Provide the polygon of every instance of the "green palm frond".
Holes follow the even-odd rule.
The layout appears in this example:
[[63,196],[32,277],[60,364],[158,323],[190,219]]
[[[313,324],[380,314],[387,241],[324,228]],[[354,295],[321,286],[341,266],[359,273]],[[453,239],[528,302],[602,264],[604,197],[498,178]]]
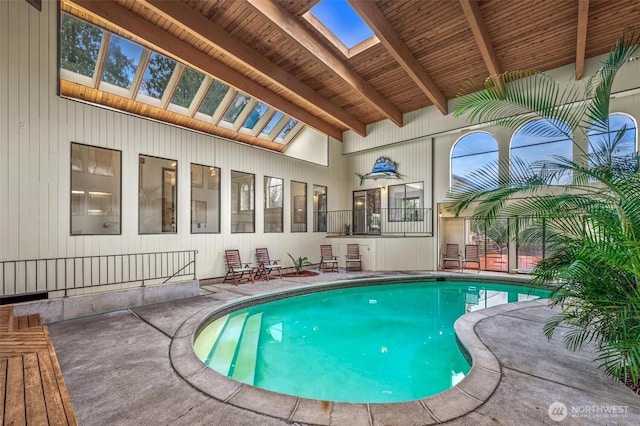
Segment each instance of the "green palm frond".
[[587,80],[561,85],[547,74],[530,71],[508,72],[488,79],[483,90],[468,94],[469,85],[460,93],[455,116],[467,114],[471,121],[492,123],[544,140],[550,136],[575,140],[582,137],[589,146],[588,151],[575,144],[574,159],[557,156],[531,164],[517,157],[490,165],[466,176],[464,181],[454,184],[446,197],[452,202],[447,209],[457,215],[470,210],[487,234],[496,218],[516,217],[518,226],[510,227],[508,237],[533,246],[544,240],[546,253],[532,273],[533,285],[550,290],[549,303],[563,310],[545,324],[543,332],[550,339],[559,326],[569,326],[563,337],[564,345],[571,350],[578,350],[586,344],[595,344],[597,360],[607,375],[623,379],[629,377],[638,384],[640,369],[640,153],[626,154],[627,127],[612,132],[609,117],[610,96],[614,78],[622,66],[640,50],[640,36],[630,31],[624,33],[599,70]]
[[[580,118],[586,107],[585,100],[589,93],[584,82],[575,82],[561,89],[560,85],[553,77],[544,73],[527,70],[507,72],[487,79],[490,84],[485,84],[485,89],[478,92],[466,93],[462,90],[458,96],[454,115],[459,116],[468,113],[470,121],[487,122],[515,130],[536,118],[546,119],[543,135],[562,135],[570,139],[571,135],[566,133],[566,126],[571,130],[577,127],[580,123]],[[493,80],[499,80],[503,83],[504,91],[498,90],[493,84]],[[564,122],[565,126],[553,126]]]
[[614,79],[621,67],[633,57],[640,49],[640,35],[633,29],[627,29],[621,36],[612,50],[607,57],[602,66],[589,80],[589,84],[591,95],[589,98],[583,123],[583,127],[589,128],[593,125],[600,126],[602,130],[608,132],[608,116],[610,109],[610,101],[613,84]]

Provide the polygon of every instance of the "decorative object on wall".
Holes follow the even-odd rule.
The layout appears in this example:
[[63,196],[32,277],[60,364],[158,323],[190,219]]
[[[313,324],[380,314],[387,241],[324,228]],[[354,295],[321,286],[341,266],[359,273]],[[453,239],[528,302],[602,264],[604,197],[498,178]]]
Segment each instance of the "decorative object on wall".
[[360,179],[360,185],[362,185],[365,179],[376,179],[380,178],[397,179],[402,176],[396,171],[397,164],[386,157],[379,157],[376,161],[372,169],[372,171],[363,175],[356,173],[356,174]]

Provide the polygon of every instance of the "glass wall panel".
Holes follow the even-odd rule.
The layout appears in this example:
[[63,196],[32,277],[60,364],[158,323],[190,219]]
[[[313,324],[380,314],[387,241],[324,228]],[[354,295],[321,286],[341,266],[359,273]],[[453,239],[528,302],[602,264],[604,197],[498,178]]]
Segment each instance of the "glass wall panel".
[[544,234],[545,230],[543,225],[532,226],[528,218],[517,218],[517,224],[518,228],[516,245],[517,265],[517,269],[521,272],[530,272],[544,257],[545,246],[544,243]]
[[298,120],[292,119],[291,118],[288,122],[280,132],[276,138],[275,140],[278,141],[283,141],[285,138],[289,133],[296,125]]
[[[352,234],[381,234],[381,188],[375,188],[366,190],[358,191],[353,191],[353,217],[352,221],[353,225]],[[346,228],[344,233],[349,234]]]
[[[465,244],[473,244],[478,245],[480,258],[480,269],[485,270],[501,272],[508,272],[508,266],[509,228],[509,220],[505,218],[503,219],[496,219],[490,223],[485,220],[466,219],[466,223],[467,235]],[[465,249],[460,249],[464,260]],[[470,263],[470,267],[478,266]]]
[[201,85],[204,80],[205,76],[200,72],[190,68],[186,68],[177,86],[171,101],[173,104],[188,108]]
[[327,186],[313,185],[313,201],[314,217],[313,232],[327,232]]
[[125,89],[130,89],[136,69],[138,66],[143,50],[142,46],[136,44],[113,33],[110,38],[109,48],[103,70],[102,81]]
[[389,222],[402,221],[424,221],[424,203],[423,182],[389,186],[389,198],[388,202],[389,210]]
[[250,97],[242,93],[238,93],[225,113],[221,120],[229,123],[234,123],[244,108],[251,99]]
[[231,171],[231,201],[230,205],[231,211],[231,233],[250,233],[255,232],[255,212],[254,208],[255,190],[255,176],[252,174],[234,171]]
[[176,61],[154,52],[152,53],[147,67],[144,74],[142,83],[140,87],[139,93],[158,99],[162,98],[162,97],[171,77],[176,65]]
[[275,127],[280,121],[283,118],[284,114],[280,112],[276,112],[271,118],[268,122],[267,124],[262,131],[262,133],[268,135]]
[[103,34],[103,30],[93,25],[62,12],[60,30],[60,50],[59,55],[61,68],[89,77],[93,77],[95,70]]
[[211,116],[213,115],[228,91],[229,90],[229,86],[221,82],[216,80],[212,85],[209,90],[198,111],[203,114]]
[[510,165],[511,180],[520,181],[519,176],[526,176],[527,170],[521,171],[523,165],[527,165],[539,176],[543,177],[553,176],[551,184],[560,185],[571,183],[572,177],[570,173],[558,174],[558,170],[553,163],[557,162],[556,157],[573,158],[573,142],[571,138],[566,136],[572,132],[566,124],[543,119],[536,119],[522,126],[513,136],[510,150],[511,154]]
[[220,233],[220,168],[195,164],[191,164],[191,233]]
[[307,232],[307,184],[299,182],[291,181],[291,209],[292,215],[291,228],[291,232]]
[[265,176],[264,179],[264,233],[272,233],[283,232],[283,189],[284,179]]
[[[634,119],[624,114],[610,114],[608,122],[594,124],[589,131],[589,144],[588,151],[591,155],[604,149],[612,152],[614,158],[622,159],[631,155],[636,151],[637,141],[636,124]],[[591,166],[595,165],[593,160]],[[624,133],[620,132],[624,128]]]
[[139,234],[177,233],[177,161],[143,155],[139,155]]
[[259,102],[248,117],[242,127],[249,129],[253,129],[257,123],[267,111],[269,107],[265,103]]
[[491,134],[484,132],[472,132],[459,139],[454,146],[451,153],[451,167],[450,186],[458,185],[468,183],[473,180],[473,174],[479,170],[486,170],[489,166],[495,168],[488,174],[484,174],[481,179],[483,185],[497,187],[498,181],[498,145],[496,140]]
[[121,233],[121,152],[116,150],[94,147],[80,144],[71,143],[71,235],[105,235]]

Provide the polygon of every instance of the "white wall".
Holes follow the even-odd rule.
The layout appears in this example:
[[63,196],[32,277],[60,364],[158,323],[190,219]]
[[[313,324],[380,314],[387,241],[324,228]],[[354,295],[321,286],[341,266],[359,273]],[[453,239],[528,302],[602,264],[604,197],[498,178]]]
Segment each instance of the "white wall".
[[[404,115],[405,127],[399,128],[387,120],[369,125],[367,138],[346,131],[344,144],[310,133],[292,144],[285,155],[254,148],[191,131],[62,98],[57,95],[57,2],[44,1],[40,13],[23,0],[0,1],[0,260],[7,260],[173,250],[198,250],[198,278],[224,275],[223,250],[237,247],[245,261],[250,261],[256,246],[267,246],[272,257],[288,261],[287,253],[319,261],[319,244],[327,241],[326,235],[318,233],[291,233],[290,181],[307,182],[308,188],[307,206],[309,230],[312,226],[312,184],[328,187],[328,210],[351,209],[352,191],[401,183],[424,182],[425,204],[435,209],[446,197],[449,181],[449,155],[456,140],[468,131],[467,119],[441,115],[433,106]],[[122,234],[117,236],[70,236],[70,142],[122,150]],[[138,235],[138,157],[139,153],[178,160],[178,235]],[[363,244],[364,267],[370,269],[434,269],[438,263],[437,214],[433,221],[437,236],[422,238],[350,238]],[[221,234],[190,234],[189,166],[191,162],[221,168]],[[254,173],[256,178],[256,233],[230,234],[230,170]],[[284,234],[264,234],[262,204],[264,175],[285,178]],[[362,188],[355,173],[368,173],[379,156],[386,156],[397,162],[401,180],[366,180]],[[616,81],[614,92],[640,88],[640,60],[625,66]],[[612,109],[640,118],[640,94],[613,99]],[[486,131],[497,134],[501,149],[508,149],[509,133],[488,127]],[[569,80],[573,65],[553,71]],[[339,253],[346,239],[329,239]],[[327,167],[303,160],[319,158],[326,159]],[[594,71],[600,57],[587,62],[589,72]],[[449,101],[449,111],[453,110],[455,101]],[[388,198],[383,194],[383,207]]]
[[[405,114],[405,125],[400,129],[388,119],[368,126],[368,136],[362,137],[350,131],[345,133],[344,152],[347,159],[347,179],[343,203],[350,209],[351,192],[356,190],[424,180],[425,205],[434,208],[434,238],[423,238],[410,242],[400,239],[398,243],[382,238],[375,246],[375,269],[437,269],[440,249],[447,241],[447,236],[439,235],[441,222],[438,218],[438,205],[447,201],[446,195],[450,184],[450,155],[455,142],[473,129],[481,128],[497,138],[500,158],[508,159],[512,132],[496,126],[470,125],[465,118],[454,118],[452,112],[456,103],[453,99],[449,104],[449,115],[443,116],[434,106]],[[611,103],[611,112],[625,112],[640,120],[640,94],[635,93],[640,86],[640,61],[634,61],[625,65],[617,75],[612,93],[621,92]],[[370,171],[376,158],[385,156],[398,163],[397,171],[403,175],[401,181],[385,180],[367,180],[361,188],[355,174]],[[548,72],[562,82],[568,82],[572,79],[575,68],[571,65]],[[602,56],[586,61],[585,75],[594,73],[601,64]],[[387,196],[383,193],[382,205],[386,208]],[[449,216],[445,211],[443,217]],[[420,256],[413,255],[420,252]]]
[[[314,262],[319,261],[319,245],[327,240],[325,234],[312,232],[312,196],[307,193],[309,233],[291,233],[290,180],[306,182],[309,189],[315,184],[328,187],[330,209],[338,209],[338,197],[344,174],[341,142],[322,140],[319,148],[330,167],[320,165],[264,150],[67,99],[57,97],[56,32],[57,2],[44,1],[41,13],[22,0],[0,1],[0,260],[8,260],[198,249],[197,270],[199,278],[225,275],[224,249],[238,248],[245,262],[253,261],[255,247],[268,246],[272,258],[282,259],[288,266],[288,251],[295,256],[307,256]],[[70,146],[71,142],[115,149],[122,151],[122,234],[114,236],[70,236]],[[178,160],[178,234],[138,235],[138,169],[139,153]],[[190,166],[191,162],[221,168],[221,234],[190,234]],[[249,234],[230,234],[230,170],[254,173],[256,180],[256,232]],[[263,179],[264,175],[285,178],[284,234],[263,234]]]

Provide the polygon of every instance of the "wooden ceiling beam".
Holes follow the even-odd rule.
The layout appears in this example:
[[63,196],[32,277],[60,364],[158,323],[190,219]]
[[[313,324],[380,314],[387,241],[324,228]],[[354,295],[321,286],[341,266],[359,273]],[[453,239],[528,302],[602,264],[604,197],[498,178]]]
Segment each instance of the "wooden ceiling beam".
[[236,70],[219,61],[167,32],[112,1],[70,0],[64,0],[99,18],[107,21],[135,38],[148,43],[156,50],[187,64],[228,84],[243,92],[248,94],[297,119],[321,132],[341,141],[343,137],[342,130],[330,124],[263,86],[243,75]]
[[577,36],[576,58],[575,62],[576,66],[575,76],[578,81],[582,78],[584,71],[586,47],[587,29],[589,9],[589,0],[578,0],[578,13]]
[[330,101],[253,49],[243,43],[237,41],[220,26],[195,11],[187,5],[179,1],[141,0],[140,2],[160,16],[197,37],[202,41],[225,53],[265,79],[315,108],[319,108],[346,127],[362,136],[366,136],[366,126],[350,114]]
[[349,0],[347,1],[366,23],[393,57],[418,86],[421,90],[444,115],[448,114],[448,106],[447,99],[430,77],[422,66],[417,61],[407,46],[388,22],[375,3],[369,0]]
[[[477,1],[473,0],[460,0],[460,4],[478,47],[491,77],[495,77],[503,73],[500,67],[490,39]],[[503,92],[504,90],[503,84],[501,79],[494,78],[493,80],[499,90]]]
[[344,60],[340,58],[322,43],[295,18],[276,2],[272,0],[247,0],[248,4],[252,6],[256,11],[265,17],[301,46],[323,63],[327,69],[346,82],[384,116],[399,126],[403,125],[403,115],[393,104],[380,94],[365,80],[348,66]]

